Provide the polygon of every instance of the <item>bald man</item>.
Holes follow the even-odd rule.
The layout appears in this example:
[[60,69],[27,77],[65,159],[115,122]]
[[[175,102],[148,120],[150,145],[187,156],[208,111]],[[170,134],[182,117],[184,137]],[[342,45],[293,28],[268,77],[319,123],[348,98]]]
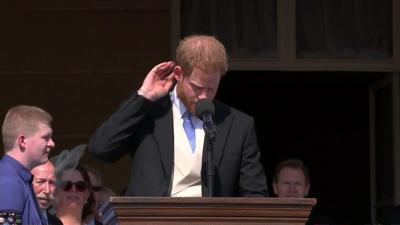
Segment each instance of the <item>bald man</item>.
[[54,198],[53,194],[54,194],[56,187],[55,166],[48,160],[46,163],[39,166],[35,167],[31,170],[32,175],[34,176],[32,184],[34,191],[43,215],[47,220],[47,225],[62,225],[62,222],[56,217],[48,213],[46,209],[50,206],[51,202]]

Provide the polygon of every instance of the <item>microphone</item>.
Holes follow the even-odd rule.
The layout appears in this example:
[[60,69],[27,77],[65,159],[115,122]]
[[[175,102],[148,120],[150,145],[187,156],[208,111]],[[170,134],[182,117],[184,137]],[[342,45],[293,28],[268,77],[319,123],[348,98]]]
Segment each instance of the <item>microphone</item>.
[[207,181],[207,197],[214,197],[214,172],[215,174],[214,162],[213,143],[216,139],[216,130],[214,122],[212,118],[215,110],[213,103],[207,99],[199,99],[195,104],[195,112],[196,116],[202,120],[205,133],[204,149],[206,149],[207,165],[206,169]]
[[214,105],[213,105],[212,101],[211,101],[207,99],[199,99],[195,104],[195,110],[196,116],[202,120],[203,122],[203,127],[205,131],[206,136],[212,140],[214,140],[215,139],[217,134],[216,131],[215,125],[212,117],[213,117],[215,109]]

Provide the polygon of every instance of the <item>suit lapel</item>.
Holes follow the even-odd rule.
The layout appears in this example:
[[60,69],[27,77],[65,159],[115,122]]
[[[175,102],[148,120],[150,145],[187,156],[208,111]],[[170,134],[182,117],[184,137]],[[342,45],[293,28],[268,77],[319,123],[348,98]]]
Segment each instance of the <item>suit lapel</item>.
[[227,139],[228,134],[231,126],[232,117],[227,117],[222,123],[216,124],[217,134],[217,138],[214,144],[214,156],[215,164],[217,167],[219,166],[221,161],[222,155],[224,151]]
[[160,154],[167,180],[169,181],[171,177],[171,173],[173,162],[173,156],[174,158],[173,149],[174,144],[173,141],[173,124],[172,113],[171,102],[168,94],[167,97],[162,100],[161,104],[157,104],[157,107],[154,107],[151,112],[154,120],[154,134],[155,138],[158,143]]

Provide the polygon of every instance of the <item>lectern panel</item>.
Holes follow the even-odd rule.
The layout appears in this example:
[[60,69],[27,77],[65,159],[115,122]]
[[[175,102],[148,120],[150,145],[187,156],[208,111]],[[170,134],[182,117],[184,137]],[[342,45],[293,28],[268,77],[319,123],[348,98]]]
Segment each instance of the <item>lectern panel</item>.
[[307,220],[312,208],[316,203],[316,199],[312,198],[210,198],[173,198],[165,197],[161,198],[139,197],[111,197],[111,201],[115,209],[118,220],[121,225],[206,225],[289,225],[304,225]]

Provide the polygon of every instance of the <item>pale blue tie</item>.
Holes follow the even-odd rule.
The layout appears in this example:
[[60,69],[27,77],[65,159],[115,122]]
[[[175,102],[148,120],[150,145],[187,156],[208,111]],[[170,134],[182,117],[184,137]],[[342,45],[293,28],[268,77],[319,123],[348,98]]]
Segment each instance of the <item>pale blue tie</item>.
[[192,152],[194,153],[195,151],[196,143],[195,132],[195,128],[193,124],[191,119],[192,115],[190,112],[186,112],[183,119],[184,119],[183,124],[184,129],[190,144]]

